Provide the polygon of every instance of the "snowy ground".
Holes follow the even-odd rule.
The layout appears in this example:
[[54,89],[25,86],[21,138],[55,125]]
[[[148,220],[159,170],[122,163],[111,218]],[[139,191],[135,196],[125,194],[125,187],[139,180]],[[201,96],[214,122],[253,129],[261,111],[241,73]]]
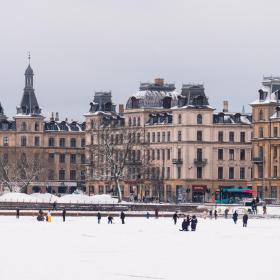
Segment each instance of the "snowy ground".
[[170,218],[149,219],[141,218],[128,218],[125,225],[120,224],[119,218],[115,218],[115,224],[111,225],[106,224],[107,219],[103,218],[102,223],[98,225],[95,218],[67,218],[66,223],[62,223],[61,217],[54,217],[52,223],[38,222],[33,217],[22,217],[18,220],[13,217],[0,217],[0,236],[1,240],[0,255],[0,280],[42,280],[49,279],[56,280],[63,279],[67,280],[78,279],[116,280],[123,279],[166,279],[170,280],[185,279],[252,279],[256,280],[265,279],[279,279],[280,223],[279,219],[253,219],[249,220],[248,228],[242,228],[241,221],[235,226],[231,219],[205,220],[199,219],[197,232],[179,232],[181,221],[175,226]]

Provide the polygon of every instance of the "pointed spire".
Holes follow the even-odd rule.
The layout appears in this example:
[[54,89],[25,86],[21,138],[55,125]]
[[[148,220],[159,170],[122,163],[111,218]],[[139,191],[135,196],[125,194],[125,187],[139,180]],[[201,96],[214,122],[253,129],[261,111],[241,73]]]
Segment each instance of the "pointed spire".
[[1,104],[1,101],[0,103],[0,120],[7,119],[7,118],[4,113],[4,110]]
[[242,112],[244,115],[245,111],[245,106],[243,104],[242,108]]

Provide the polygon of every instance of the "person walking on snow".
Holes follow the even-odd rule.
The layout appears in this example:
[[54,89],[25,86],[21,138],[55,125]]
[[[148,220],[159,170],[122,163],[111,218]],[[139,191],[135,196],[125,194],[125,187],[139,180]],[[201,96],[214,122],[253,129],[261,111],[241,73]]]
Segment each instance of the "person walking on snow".
[[146,218],[149,219],[150,217],[150,213],[148,211],[146,214]]
[[19,219],[20,213],[20,211],[18,207],[16,210],[16,218]]
[[65,222],[66,218],[66,209],[64,208],[62,212],[63,222]]
[[230,209],[226,208],[224,214],[225,212],[225,217],[227,220],[228,216],[229,210]]
[[155,210],[155,218],[157,219],[159,216],[159,212],[157,207]]
[[177,221],[178,217],[179,218],[177,214],[177,210],[173,215],[174,224],[176,225]]
[[266,215],[267,213],[267,207],[265,203],[263,206],[263,215]]
[[98,224],[100,224],[101,220],[101,213],[99,211],[97,214]]
[[217,218],[218,214],[216,209],[215,209],[214,213],[215,221]]
[[211,220],[212,218],[213,213],[212,209],[209,211],[209,216]]
[[238,214],[236,210],[235,211],[233,214],[233,220],[236,225],[238,218]]
[[125,213],[122,211],[120,217],[123,225],[124,223],[125,225]]
[[248,214],[246,212],[243,216],[243,227],[247,227],[248,218]]
[[112,224],[113,219],[112,215],[109,214],[108,219],[108,224]]
[[191,231],[196,231],[196,228],[198,221],[195,215],[193,215],[191,221]]

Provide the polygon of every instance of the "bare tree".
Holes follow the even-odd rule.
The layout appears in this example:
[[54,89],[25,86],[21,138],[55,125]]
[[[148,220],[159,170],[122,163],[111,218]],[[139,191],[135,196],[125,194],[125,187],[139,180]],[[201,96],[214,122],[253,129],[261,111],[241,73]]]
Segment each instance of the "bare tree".
[[92,169],[90,172],[91,179],[109,181],[113,182],[117,191],[118,197],[118,201],[122,202],[122,194],[120,182],[132,177],[133,180],[138,181],[145,178],[148,164],[146,156],[147,147],[147,143],[145,143],[144,131],[143,127],[135,127],[119,126],[115,127],[110,125],[103,125],[98,126],[100,127],[94,131],[91,148],[90,146],[91,164]]
[[26,153],[22,152],[17,154],[5,152],[1,151],[0,154],[0,184],[5,188],[11,192],[26,192],[28,186],[33,182],[38,181],[44,177],[46,173],[46,164],[42,153]]

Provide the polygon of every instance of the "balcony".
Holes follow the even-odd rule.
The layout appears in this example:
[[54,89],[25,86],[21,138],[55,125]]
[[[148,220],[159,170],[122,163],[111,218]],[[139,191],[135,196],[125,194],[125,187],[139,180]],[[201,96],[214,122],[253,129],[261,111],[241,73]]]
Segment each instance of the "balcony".
[[197,158],[195,159],[194,160],[194,164],[199,167],[201,167],[205,166],[208,162],[208,160],[207,159]]
[[176,159],[173,159],[172,162],[174,164],[178,164],[179,165],[183,164],[183,160],[180,158]]
[[252,161],[257,164],[262,164],[263,162],[263,157],[257,156],[259,157],[254,157],[253,156]]

